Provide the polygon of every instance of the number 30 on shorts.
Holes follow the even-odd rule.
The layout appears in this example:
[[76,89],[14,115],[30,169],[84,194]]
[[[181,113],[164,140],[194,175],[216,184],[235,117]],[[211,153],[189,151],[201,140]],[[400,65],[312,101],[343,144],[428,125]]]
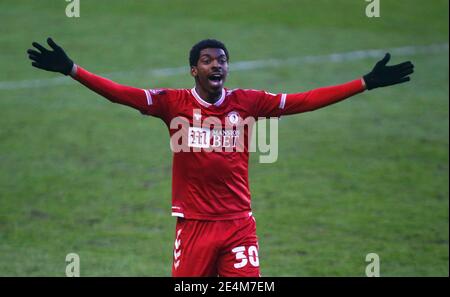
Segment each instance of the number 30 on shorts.
[[259,266],[258,250],[257,250],[256,246],[249,246],[246,255],[246,250],[245,246],[238,246],[240,247],[233,248],[232,251],[234,254],[235,252],[236,260],[240,262],[234,263],[234,267],[238,269],[241,268],[245,267],[248,263],[249,261],[252,266],[257,267]]

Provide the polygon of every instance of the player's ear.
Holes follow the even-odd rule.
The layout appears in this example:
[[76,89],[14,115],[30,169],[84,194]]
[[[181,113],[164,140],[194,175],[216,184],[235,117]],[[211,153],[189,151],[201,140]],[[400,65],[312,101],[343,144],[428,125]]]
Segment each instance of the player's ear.
[[191,76],[196,77],[198,73],[197,67],[195,66],[191,66],[191,71],[190,69],[191,75]]

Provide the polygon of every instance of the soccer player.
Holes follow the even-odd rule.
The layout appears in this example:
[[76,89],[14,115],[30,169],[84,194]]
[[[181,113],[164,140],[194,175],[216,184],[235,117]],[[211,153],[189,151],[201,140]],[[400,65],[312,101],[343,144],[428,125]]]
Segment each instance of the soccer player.
[[[244,125],[247,119],[277,117],[315,110],[337,102],[364,91],[409,81],[414,67],[411,61],[392,66],[386,66],[391,56],[387,53],[368,74],[345,83],[294,94],[273,94],[258,90],[236,89],[231,90],[224,87],[228,72],[229,53],[224,44],[219,41],[210,39],[200,41],[191,48],[189,58],[190,72],[196,84],[190,89],[144,89],[121,85],[112,81],[89,72],[72,61],[52,39],[48,38],[49,50],[37,43],[32,43],[35,48],[27,51],[34,67],[70,76],[95,92],[114,102],[132,107],[144,114],[160,118],[168,126],[173,152],[172,203],[172,215],[177,217],[172,270],[172,276],[192,276],[255,277],[260,276],[256,225],[251,208],[251,198],[248,182],[248,141],[244,141],[250,135],[251,125]],[[202,123],[207,119],[214,119],[213,123]],[[243,149],[239,150],[239,143],[243,143]]]

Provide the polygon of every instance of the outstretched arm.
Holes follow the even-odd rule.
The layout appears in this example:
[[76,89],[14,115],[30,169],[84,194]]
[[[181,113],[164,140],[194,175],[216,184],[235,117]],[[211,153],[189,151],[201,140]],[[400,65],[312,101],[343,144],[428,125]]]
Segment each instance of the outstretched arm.
[[266,116],[276,116],[300,113],[315,110],[330,105],[367,90],[371,90],[380,87],[389,86],[406,82],[410,80],[409,75],[414,72],[414,66],[410,61],[391,66],[386,65],[390,58],[390,54],[388,52],[383,59],[377,62],[372,71],[360,78],[343,84],[315,89],[306,92],[290,94],[282,94],[277,96],[278,102],[271,100],[262,100],[259,109],[259,114]]
[[343,84],[332,86],[318,88],[306,92],[283,95],[281,96],[279,108],[281,115],[287,115],[311,111],[333,104],[362,92],[366,89],[366,85],[363,79],[361,78]]
[[48,50],[37,42],[33,42],[34,49],[29,49],[27,52],[31,60],[34,67],[48,71],[59,72],[65,75],[69,75],[90,89],[113,102],[126,105],[137,109],[142,112],[146,110],[151,103],[151,97],[147,90],[121,85],[110,80],[91,73],[77,65],[69,58],[63,49],[59,46],[49,37],[47,41],[52,50]]

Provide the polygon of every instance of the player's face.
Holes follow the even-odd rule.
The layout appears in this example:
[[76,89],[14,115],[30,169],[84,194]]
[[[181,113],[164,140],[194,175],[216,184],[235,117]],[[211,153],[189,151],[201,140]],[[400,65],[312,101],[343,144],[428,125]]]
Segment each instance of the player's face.
[[215,94],[220,93],[222,89],[227,76],[228,70],[228,63],[227,58],[225,53],[222,49],[214,48],[206,48],[201,51],[197,66],[193,66],[191,69],[191,73],[196,79],[197,84],[205,91],[210,94]]

